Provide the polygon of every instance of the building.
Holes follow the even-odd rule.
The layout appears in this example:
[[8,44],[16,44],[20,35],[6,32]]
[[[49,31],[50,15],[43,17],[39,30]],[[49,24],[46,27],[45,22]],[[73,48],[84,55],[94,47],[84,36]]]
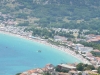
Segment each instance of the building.
[[60,72],[55,75],[69,75],[71,74],[67,73]]
[[70,72],[69,70],[69,74],[72,75],[78,75],[78,72],[76,71],[71,70]]
[[78,50],[83,53],[87,53],[93,51],[93,48],[91,47],[79,47]]
[[92,53],[88,52],[87,54],[86,52],[86,57],[92,57],[93,56]]
[[96,49],[94,50],[93,51],[93,52],[98,53],[100,53],[100,50]]
[[97,63],[96,65],[97,67],[100,66],[100,57],[96,57]]
[[71,65],[63,64],[59,64],[57,67],[62,70],[62,69],[69,70],[76,70],[76,67]]
[[67,40],[67,38],[60,36],[54,36],[54,40],[57,41],[62,42],[66,42]]
[[84,47],[84,45],[80,44],[75,44],[74,47],[74,49],[78,50],[80,47]]

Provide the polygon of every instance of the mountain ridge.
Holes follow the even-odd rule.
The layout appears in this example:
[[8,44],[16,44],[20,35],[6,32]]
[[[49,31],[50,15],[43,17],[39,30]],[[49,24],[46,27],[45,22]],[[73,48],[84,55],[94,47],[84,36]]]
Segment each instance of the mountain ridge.
[[[43,27],[54,27],[69,28],[73,29],[74,28],[85,29],[83,28],[88,29],[95,29],[100,27],[97,27],[100,26],[98,23],[100,19],[100,8],[99,10],[100,6],[100,0],[94,0],[96,1],[92,0],[91,1],[89,0],[23,0],[25,1],[21,0],[1,0],[0,3],[0,12],[4,13],[5,14],[9,14],[14,16],[16,21],[18,20],[19,23],[21,22],[23,23],[24,21],[28,21],[30,24],[28,25],[32,25],[36,24]],[[29,19],[35,20],[30,23]],[[19,20],[20,20],[22,21],[19,22]],[[93,23],[96,22],[95,24]],[[97,26],[94,25],[99,25]]]

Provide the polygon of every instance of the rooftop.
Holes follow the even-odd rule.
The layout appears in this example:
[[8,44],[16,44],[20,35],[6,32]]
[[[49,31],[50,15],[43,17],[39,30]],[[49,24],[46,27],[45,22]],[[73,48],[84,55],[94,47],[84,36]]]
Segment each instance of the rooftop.
[[60,64],[58,65],[66,68],[75,69],[77,68],[75,67],[70,65],[64,64]]

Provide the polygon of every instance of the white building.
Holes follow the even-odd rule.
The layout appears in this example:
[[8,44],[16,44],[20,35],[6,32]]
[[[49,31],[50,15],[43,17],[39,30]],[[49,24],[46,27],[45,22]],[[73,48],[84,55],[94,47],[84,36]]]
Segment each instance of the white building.
[[57,66],[61,69],[72,70],[76,70],[76,67],[71,65],[64,64],[60,64]]
[[83,53],[87,53],[92,51],[94,49],[91,47],[80,47],[77,49]]

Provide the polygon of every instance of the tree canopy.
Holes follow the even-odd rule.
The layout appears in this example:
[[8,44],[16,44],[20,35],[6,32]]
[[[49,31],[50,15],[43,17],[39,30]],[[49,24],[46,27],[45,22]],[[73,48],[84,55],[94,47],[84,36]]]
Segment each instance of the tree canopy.
[[[96,1],[92,0],[47,0],[49,1],[45,0],[23,0],[25,1],[21,0],[1,0],[0,3],[0,10],[1,8],[0,12],[8,14],[14,15],[15,18],[20,19],[28,20],[28,22],[30,17],[35,17],[40,19],[37,21],[35,21],[39,26],[44,27],[52,27],[61,28],[78,29],[85,29],[96,30],[100,32],[100,12],[99,14],[100,10],[99,8],[100,6],[100,0],[94,0]],[[30,25],[30,22],[29,23]]]

